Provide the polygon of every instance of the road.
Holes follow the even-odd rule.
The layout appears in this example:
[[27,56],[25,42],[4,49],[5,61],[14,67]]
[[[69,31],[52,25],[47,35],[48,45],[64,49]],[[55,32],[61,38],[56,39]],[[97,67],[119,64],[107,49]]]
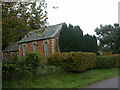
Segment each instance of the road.
[[[117,76],[110,78],[96,83],[94,83],[83,88],[118,88],[118,83],[120,85],[118,82],[118,78],[120,81],[120,75],[119,77]],[[120,86],[119,85],[119,87],[120,87]]]

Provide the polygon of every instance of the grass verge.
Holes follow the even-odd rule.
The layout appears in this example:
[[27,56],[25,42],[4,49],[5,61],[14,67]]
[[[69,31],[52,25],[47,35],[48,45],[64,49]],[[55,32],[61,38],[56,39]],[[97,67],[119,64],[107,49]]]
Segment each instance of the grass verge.
[[101,69],[91,70],[81,73],[70,73],[61,71],[55,72],[51,72],[53,73],[48,72],[44,69],[45,70],[39,70],[37,74],[38,75],[33,76],[31,73],[22,75],[17,75],[9,80],[10,79],[7,79],[3,80],[2,85],[3,83],[3,88],[79,88],[95,82],[108,78],[115,76],[118,74],[118,70],[117,68],[113,68],[111,69]]

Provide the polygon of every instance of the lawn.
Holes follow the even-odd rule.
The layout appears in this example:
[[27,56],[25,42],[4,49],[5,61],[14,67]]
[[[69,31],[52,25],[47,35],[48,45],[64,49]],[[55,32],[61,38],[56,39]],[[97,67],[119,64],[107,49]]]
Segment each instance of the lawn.
[[115,76],[118,74],[118,70],[117,68],[109,69],[101,69],[91,70],[81,73],[74,73],[66,72],[59,70],[55,72],[53,70],[52,72],[47,70],[48,69],[43,69],[39,68],[38,73],[34,76],[30,73],[24,74],[20,75],[22,74],[17,75],[17,73],[15,76],[8,79],[3,80],[3,88],[79,88],[89,84],[95,82],[108,78]]

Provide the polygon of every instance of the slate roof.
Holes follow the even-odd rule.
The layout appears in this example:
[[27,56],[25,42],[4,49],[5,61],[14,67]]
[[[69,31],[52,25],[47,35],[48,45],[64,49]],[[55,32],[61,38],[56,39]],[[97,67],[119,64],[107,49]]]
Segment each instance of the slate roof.
[[15,42],[11,44],[3,50],[3,52],[7,52],[18,51],[19,50],[18,47],[18,42]]
[[[33,41],[42,40],[43,39],[54,38],[57,33],[61,30],[63,24],[64,24],[66,23],[62,23],[60,24],[54,25],[46,28],[38,29],[34,31],[29,32],[23,39],[18,42],[19,43],[21,43]],[[45,30],[42,34],[38,32],[43,30],[44,30]]]

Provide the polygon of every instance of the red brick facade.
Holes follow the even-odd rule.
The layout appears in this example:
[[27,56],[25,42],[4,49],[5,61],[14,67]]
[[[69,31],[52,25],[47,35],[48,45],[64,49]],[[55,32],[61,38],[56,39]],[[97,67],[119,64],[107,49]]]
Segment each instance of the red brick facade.
[[47,54],[52,54],[52,53],[60,51],[58,49],[58,43],[59,33],[57,33],[55,37],[56,38],[42,40],[38,40],[36,41],[23,43],[19,44],[19,54],[20,56],[24,56],[23,53],[23,49],[22,45],[24,45],[25,43],[26,47],[26,52],[30,52],[34,50],[33,49],[32,45],[33,43],[37,43],[36,50],[36,52],[43,53],[44,53],[44,42],[46,42],[47,40],[48,44],[48,51],[49,53]]

